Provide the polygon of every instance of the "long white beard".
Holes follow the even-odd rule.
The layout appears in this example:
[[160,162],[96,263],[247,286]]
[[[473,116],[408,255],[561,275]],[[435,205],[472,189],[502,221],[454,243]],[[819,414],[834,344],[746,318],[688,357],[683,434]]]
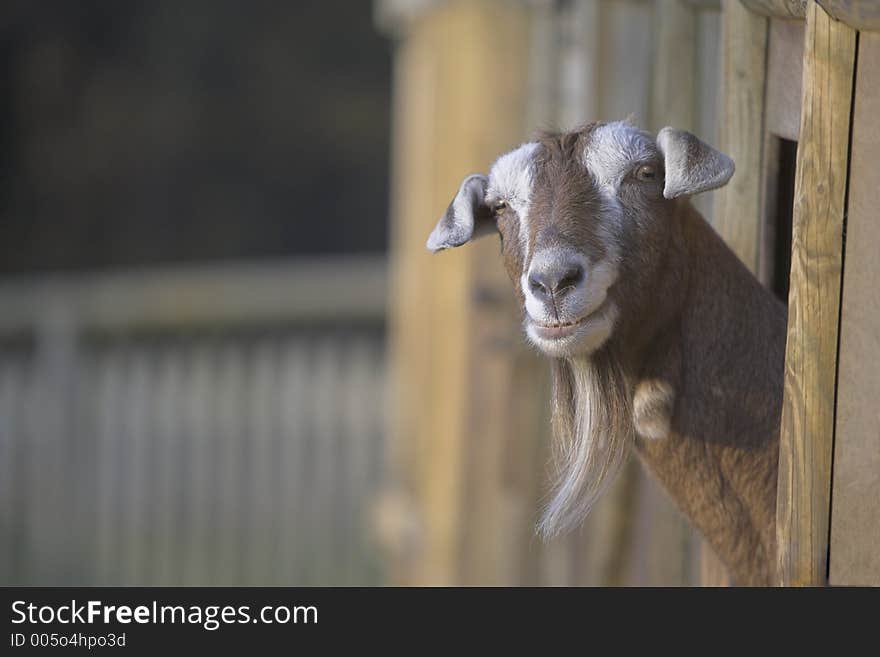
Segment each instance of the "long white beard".
[[546,538],[565,533],[579,526],[592,507],[610,485],[626,460],[634,437],[631,390],[626,377],[617,360],[606,352],[589,358],[556,360],[553,364],[553,461],[555,476],[551,494],[538,527],[539,533]]

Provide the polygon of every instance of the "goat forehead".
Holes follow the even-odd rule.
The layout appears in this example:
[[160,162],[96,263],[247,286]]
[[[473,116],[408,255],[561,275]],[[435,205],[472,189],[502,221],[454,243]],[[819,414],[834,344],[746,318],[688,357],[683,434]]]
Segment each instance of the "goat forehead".
[[597,126],[593,132],[583,155],[584,164],[596,183],[603,192],[615,191],[622,177],[635,162],[650,160],[657,155],[656,147],[649,134],[625,122],[615,122]]
[[528,218],[534,183],[535,155],[540,145],[534,142],[529,142],[498,158],[490,170],[487,198],[504,198],[517,214],[519,221],[519,243],[521,252],[527,259],[529,250],[528,243],[529,226]]
[[492,197],[505,198],[514,208],[518,204],[527,205],[531,196],[533,183],[534,157],[539,145],[533,142],[529,142],[499,157],[490,169],[487,196]]

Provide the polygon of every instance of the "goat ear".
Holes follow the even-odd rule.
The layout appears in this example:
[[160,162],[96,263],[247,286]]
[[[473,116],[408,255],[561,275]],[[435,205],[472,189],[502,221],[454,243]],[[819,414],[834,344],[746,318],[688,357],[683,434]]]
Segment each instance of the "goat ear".
[[734,173],[735,165],[730,157],[706,144],[689,132],[666,127],[657,134],[657,144],[664,157],[665,179],[664,196],[669,199],[685,195],[691,195],[721,187],[727,183]]
[[475,174],[467,177],[462,182],[458,192],[428,238],[426,247],[433,252],[459,246],[477,237],[495,231],[495,225],[491,212],[484,200],[489,178],[483,175]]

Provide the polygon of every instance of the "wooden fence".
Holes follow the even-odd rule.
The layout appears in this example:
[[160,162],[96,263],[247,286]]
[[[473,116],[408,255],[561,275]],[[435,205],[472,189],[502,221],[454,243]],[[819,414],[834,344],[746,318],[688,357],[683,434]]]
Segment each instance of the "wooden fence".
[[[880,2],[873,0],[481,0],[379,0],[378,21],[396,36],[393,281],[396,291],[390,320],[392,383],[408,402],[396,408],[391,421],[392,468],[408,527],[420,527],[420,539],[394,565],[393,581],[427,583],[536,584],[725,584],[727,575],[709,550],[702,548],[651,481],[632,464],[595,508],[580,534],[547,545],[528,542],[540,502],[540,468],[547,459],[546,375],[538,360],[521,345],[516,304],[491,239],[433,258],[423,251],[424,240],[466,174],[486,170],[495,157],[524,141],[535,127],[567,128],[584,121],[633,118],[652,131],[668,124],[696,132],[733,157],[738,171],[728,186],[695,202],[722,237],[759,279],[789,303],[777,508],[777,563],[781,585],[876,584],[880,579],[877,391],[880,320],[877,287],[878,130],[880,39]],[[693,567],[702,551],[698,578]]]
[[[395,84],[391,341],[392,387],[399,392],[390,427],[397,506],[409,516],[398,525],[419,528],[419,540],[409,540],[392,561],[393,582],[431,584],[693,584],[699,582],[702,561],[708,582],[720,581],[711,554],[702,559],[699,540],[650,477],[633,460],[576,535],[544,544],[534,537],[534,526],[545,491],[548,435],[546,364],[525,346],[511,288],[492,239],[432,258],[424,249],[425,239],[466,174],[485,170],[494,158],[525,140],[537,128],[567,129],[583,121],[633,119],[650,130],[670,125],[694,131],[712,141],[717,132],[722,48],[721,2],[676,0],[454,1],[383,0],[376,4],[379,23],[399,39],[395,56]],[[698,199],[699,208],[712,219],[712,197]]]
[[384,264],[376,259],[340,261],[208,268],[8,282],[0,285],[0,515],[0,580],[3,584],[190,585],[376,584],[383,581],[380,561],[370,537],[368,511],[383,472],[385,370],[384,357]]

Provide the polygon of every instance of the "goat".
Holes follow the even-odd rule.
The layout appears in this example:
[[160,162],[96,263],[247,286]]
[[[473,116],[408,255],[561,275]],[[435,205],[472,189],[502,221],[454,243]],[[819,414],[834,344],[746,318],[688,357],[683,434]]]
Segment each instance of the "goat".
[[537,530],[549,537],[575,528],[608,486],[633,447],[640,458],[717,553],[738,585],[768,585],[774,582],[776,485],[787,317],[785,306],[763,287],[690,203],[689,196],[725,185],[734,173],[734,161],[687,132],[666,127],[654,136],[626,122],[594,123],[569,133],[544,133],[495,160],[487,175],[468,175],[426,242],[432,252],[462,245],[480,234],[500,233],[502,257],[523,310],[523,327],[528,340],[551,359],[553,387],[552,402],[555,484]]

